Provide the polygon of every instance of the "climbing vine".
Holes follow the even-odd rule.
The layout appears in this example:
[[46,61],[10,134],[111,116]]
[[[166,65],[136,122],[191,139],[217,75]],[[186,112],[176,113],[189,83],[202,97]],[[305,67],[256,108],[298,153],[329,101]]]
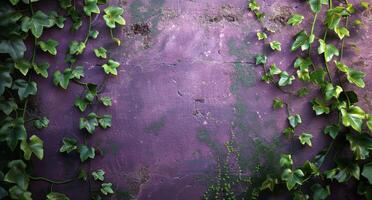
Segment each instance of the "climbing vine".
[[[117,45],[121,43],[120,39],[114,36],[114,29],[127,23],[123,17],[123,8],[109,5],[107,0],[87,0],[77,3],[73,0],[58,0],[60,9],[53,11],[44,11],[38,8],[38,4],[47,2],[40,0],[9,0],[2,3],[0,7],[0,54],[1,58],[0,65],[0,146],[0,199],[8,198],[22,200],[33,200],[32,194],[29,190],[29,185],[36,181],[43,181],[50,184],[49,192],[44,199],[57,200],[69,200],[68,196],[58,191],[53,190],[54,185],[65,184],[75,181],[89,182],[90,198],[97,200],[114,193],[113,185],[105,179],[105,171],[101,169],[91,169],[91,160],[95,158],[98,149],[89,144],[89,136],[93,135],[97,127],[104,129],[110,128],[112,117],[108,114],[97,114],[93,111],[79,119],[79,127],[83,135],[83,142],[71,136],[63,138],[59,152],[66,154],[78,153],[81,162],[80,169],[75,176],[64,180],[52,180],[46,177],[34,176],[30,166],[32,156],[42,160],[44,156],[44,142],[37,134],[33,135],[29,133],[48,127],[49,119],[36,113],[32,107],[34,98],[37,94],[38,88],[36,80],[37,76],[48,78],[53,69],[53,84],[63,90],[68,90],[70,83],[80,85],[84,92],[76,99],[74,106],[83,113],[90,109],[95,104],[101,104],[107,107],[113,105],[110,97],[101,95],[110,76],[117,76],[120,63],[111,58],[109,53],[104,47],[97,47],[91,53],[106,63],[101,65],[105,77],[101,83],[84,82],[85,72],[84,66],[78,65],[79,56],[84,53],[88,42],[98,37],[99,31],[94,29],[92,22],[93,17],[101,16],[101,9],[103,9],[103,19],[109,30],[110,36]],[[54,31],[65,28],[66,20],[70,20],[72,24],[70,28],[72,32],[81,31],[86,32],[84,39],[70,41],[68,50],[65,57],[66,67],[62,70],[56,70],[48,63],[37,58],[38,52],[54,56],[59,55],[58,46],[67,40],[58,41],[54,38],[44,39],[43,35],[47,31]],[[87,30],[81,30],[82,23],[88,21]],[[91,181],[95,182],[95,188],[91,188]],[[24,45],[28,41],[32,41],[30,45]]]
[[[358,18],[350,25],[350,18],[357,13],[369,8],[368,2],[361,1],[358,5],[352,4],[346,0],[334,2],[330,0],[307,0],[308,5],[313,14],[313,21],[309,30],[302,30],[297,33],[291,46],[291,51],[299,54],[293,65],[295,73],[285,71],[275,64],[271,64],[267,70],[268,59],[267,55],[257,55],[255,64],[263,66],[264,74],[261,79],[268,84],[272,84],[287,95],[302,98],[307,97],[314,84],[320,93],[316,98],[308,100],[315,116],[329,116],[335,120],[325,126],[322,132],[332,140],[328,145],[311,159],[301,164],[295,165],[291,154],[282,154],[279,163],[282,169],[281,175],[271,174],[261,184],[261,191],[274,191],[279,184],[284,184],[295,200],[305,200],[309,199],[324,200],[331,196],[332,187],[336,187],[340,184],[357,184],[355,193],[367,199],[372,199],[372,163],[369,155],[372,148],[372,116],[358,106],[358,94],[354,91],[354,87],[361,88],[365,87],[364,77],[365,73],[347,65],[347,61],[343,59],[347,38],[351,36],[351,29],[361,25],[362,21]],[[288,127],[283,130],[284,135],[288,137],[292,144],[298,142],[305,147],[311,147],[313,135],[306,131],[299,133],[296,128],[303,122],[300,114],[291,112],[290,102],[277,97],[273,101],[273,109],[279,109],[286,108],[287,113]],[[260,4],[255,0],[251,0],[248,5],[249,10],[253,12],[261,22],[265,16],[260,10]],[[299,26],[305,18],[302,14],[294,13],[287,21],[288,26]],[[257,33],[258,40],[262,40],[265,44],[272,32],[264,29]],[[297,78],[305,86],[296,92],[285,89],[292,86]],[[270,41],[269,45],[272,51],[281,51],[281,43],[277,41]],[[329,38],[333,34],[338,38],[338,42],[330,42]],[[315,30],[320,20],[322,20],[321,30]],[[317,51],[312,50],[317,46]],[[324,16],[323,20],[319,16]]]

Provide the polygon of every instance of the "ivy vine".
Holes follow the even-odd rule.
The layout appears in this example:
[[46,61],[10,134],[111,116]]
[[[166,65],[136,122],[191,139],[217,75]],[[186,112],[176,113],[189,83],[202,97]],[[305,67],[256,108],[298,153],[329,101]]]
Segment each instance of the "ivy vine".
[[[295,200],[305,200],[309,199],[320,200],[326,199],[331,196],[332,187],[337,187],[337,184],[348,184],[352,182],[357,184],[355,193],[369,200],[372,199],[372,162],[369,155],[372,148],[372,116],[358,106],[358,96],[352,87],[365,88],[364,78],[366,74],[346,64],[348,62],[343,59],[346,39],[352,35],[350,29],[363,23],[357,18],[351,26],[350,17],[356,13],[368,9],[369,5],[364,1],[354,5],[346,0],[341,0],[336,3],[331,0],[307,0],[308,5],[313,14],[313,19],[310,30],[302,30],[297,33],[291,46],[291,51],[299,54],[293,65],[295,73],[285,71],[275,64],[271,64],[267,70],[268,57],[264,55],[257,55],[255,64],[263,66],[264,74],[261,79],[269,84],[273,84],[287,95],[302,98],[308,96],[310,85],[315,85],[321,95],[313,99],[308,100],[315,116],[335,116],[336,120],[325,126],[322,132],[333,141],[311,159],[299,165],[294,165],[292,154],[282,154],[279,163],[283,172],[278,176],[274,174],[268,176],[261,186],[261,191],[274,191],[278,184],[284,184]],[[309,132],[298,133],[297,128],[303,121],[300,114],[292,113],[289,102],[278,97],[273,100],[273,109],[280,109],[286,107],[288,118],[288,127],[283,130],[284,135],[288,137],[291,143],[298,142],[306,147],[311,147],[313,135]],[[260,9],[259,3],[255,0],[251,0],[248,4],[249,10],[253,12],[259,21],[263,21],[265,14]],[[294,13],[286,23],[290,26],[299,26],[305,18],[302,14]],[[295,93],[285,89],[292,85],[296,79],[300,80],[304,86]],[[257,33],[258,40],[266,41],[270,40],[269,35],[273,33],[267,30],[263,30]],[[274,51],[281,51],[281,43],[277,41],[270,41],[269,46]],[[328,42],[328,36],[334,33],[338,38],[338,43]],[[317,22],[322,20],[322,30],[315,31]],[[312,50],[316,45],[317,51]],[[317,33],[325,33],[318,36]],[[321,20],[320,16],[325,16]]]
[[[78,153],[81,161],[81,167],[74,177],[63,180],[54,180],[44,177],[34,176],[29,166],[33,156],[41,160],[44,158],[44,142],[38,135],[30,135],[29,132],[48,127],[49,119],[44,116],[40,116],[31,109],[31,103],[38,90],[35,79],[37,75],[47,79],[52,68],[49,63],[40,60],[36,57],[38,50],[55,57],[58,53],[58,47],[62,41],[58,41],[54,38],[42,39],[42,35],[47,31],[65,28],[64,23],[68,20],[72,21],[71,32],[81,31],[83,22],[88,21],[88,26],[84,39],[80,41],[76,40],[70,42],[65,58],[67,67],[62,70],[54,70],[53,75],[53,84],[66,91],[71,83],[78,84],[84,88],[83,94],[76,98],[74,105],[79,111],[84,112],[94,104],[101,104],[107,107],[113,105],[110,97],[101,95],[110,76],[116,76],[120,63],[111,58],[109,52],[103,47],[96,47],[93,52],[96,57],[105,61],[101,68],[105,77],[101,84],[84,82],[84,66],[77,65],[79,56],[84,53],[88,42],[97,38],[99,31],[92,28],[92,16],[101,15],[101,10],[104,6],[103,19],[109,30],[113,42],[120,46],[120,39],[114,36],[113,30],[119,26],[125,25],[122,8],[108,5],[107,0],[86,0],[78,4],[73,0],[58,0],[60,10],[50,11],[37,10],[37,4],[45,2],[41,0],[9,0],[2,3],[0,7],[0,54],[1,58],[0,65],[0,109],[1,113],[0,130],[0,199],[8,198],[18,200],[33,200],[32,193],[28,190],[31,183],[35,181],[44,181],[50,184],[50,190],[44,199],[53,200],[69,200],[68,196],[60,192],[53,190],[53,185],[66,184],[74,181],[95,182],[96,188],[90,189],[90,198],[98,200],[114,193],[113,185],[105,179],[105,171],[101,169],[92,170],[89,161],[95,158],[98,150],[89,143],[89,136],[94,134],[95,129],[99,127],[103,129],[110,128],[112,119],[111,115],[92,112],[80,118],[79,125],[81,131],[84,135],[84,140],[80,141],[73,137],[64,137],[59,152],[66,154]],[[25,46],[25,40],[33,41],[32,46]]]

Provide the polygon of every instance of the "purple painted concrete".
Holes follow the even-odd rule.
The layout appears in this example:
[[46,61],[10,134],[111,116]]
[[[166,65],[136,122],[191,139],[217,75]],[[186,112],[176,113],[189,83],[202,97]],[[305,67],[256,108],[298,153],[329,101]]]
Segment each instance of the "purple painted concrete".
[[[39,80],[39,93],[36,101],[42,114],[50,118],[50,126],[38,134],[46,141],[45,160],[34,162],[35,174],[57,179],[72,177],[79,168],[78,156],[66,156],[58,153],[62,138],[68,136],[82,138],[83,132],[79,131],[79,118],[90,112],[113,115],[112,129],[99,130],[89,139],[89,143],[100,148],[105,156],[99,156],[89,164],[83,165],[85,169],[104,169],[107,173],[107,179],[115,184],[119,194],[110,199],[123,199],[127,190],[135,199],[172,200],[201,199],[208,186],[213,183],[217,166],[216,149],[224,149],[223,143],[231,139],[233,133],[237,133],[236,141],[243,158],[250,163],[252,141],[257,138],[270,144],[274,137],[281,137],[281,132],[286,126],[285,110],[273,111],[271,107],[273,97],[280,96],[291,102],[293,113],[301,113],[304,122],[299,128],[297,134],[305,130],[313,133],[315,146],[311,149],[301,148],[299,144],[294,146],[296,161],[301,162],[309,158],[326,145],[328,141],[321,133],[324,123],[322,118],[315,118],[309,104],[301,99],[284,96],[280,91],[259,81],[263,70],[252,65],[255,54],[266,52],[269,56],[269,63],[275,63],[283,69],[293,72],[292,63],[296,55],[290,52],[291,37],[302,28],[283,26],[282,21],[292,13],[297,12],[310,17],[302,24],[309,24],[311,19],[304,2],[294,1],[260,1],[267,16],[263,26],[277,31],[270,35],[270,40],[279,40],[282,44],[282,53],[270,53],[267,46],[256,40],[256,32],[263,28],[246,9],[247,0],[224,1],[220,0],[199,1],[161,0],[132,0],[128,1],[112,1],[113,5],[121,5],[126,11],[127,26],[114,32],[122,38],[123,46],[116,48],[109,38],[109,34],[104,25],[101,13],[93,22],[93,28],[98,29],[100,34],[97,40],[89,42],[84,55],[80,56],[78,65],[84,65],[86,72],[85,81],[100,82],[103,78],[103,72],[100,66],[102,62],[94,57],[93,48],[102,46],[109,49],[110,56],[121,63],[119,76],[109,79],[103,94],[113,98],[113,106],[107,109],[100,106],[94,106],[83,114],[73,107],[74,100],[82,93],[81,86],[71,84],[67,92],[52,86],[51,77]],[[354,64],[362,70],[371,73],[372,54],[371,47],[366,41],[371,41],[372,19],[371,10],[361,16],[366,25],[352,31],[352,36],[346,43],[359,45],[359,49],[346,48],[346,64]],[[89,184],[74,182],[67,185],[53,187],[57,191],[65,192],[73,199],[88,199]],[[49,31],[44,38],[57,38],[68,41],[74,38],[81,40],[84,36],[86,27],[82,27],[80,32],[74,34],[69,32],[70,23],[61,31]],[[61,55],[52,59],[40,53],[38,60],[49,60],[52,65],[50,73],[66,67],[63,54],[67,49],[67,43],[62,41],[58,51]],[[367,81],[366,86],[368,90],[363,92],[360,105],[370,113],[372,104],[369,102],[371,81]],[[35,199],[42,199],[49,187],[41,182],[31,186]],[[282,138],[278,153],[288,150],[289,142]],[[213,142],[200,139],[207,130],[207,136]],[[42,5],[46,7],[58,7],[55,5]],[[336,191],[334,199],[340,199]],[[251,174],[247,167],[246,173]]]

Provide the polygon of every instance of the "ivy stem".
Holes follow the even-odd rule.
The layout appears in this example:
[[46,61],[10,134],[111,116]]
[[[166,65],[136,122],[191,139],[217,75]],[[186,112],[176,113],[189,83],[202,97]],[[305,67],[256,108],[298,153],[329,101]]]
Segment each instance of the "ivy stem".
[[111,28],[109,28],[110,32],[111,39],[114,40],[115,38],[113,34],[113,32]]
[[[314,33],[315,25],[317,20],[318,14],[317,12],[314,16],[314,18],[312,24],[310,35],[313,35]],[[309,56],[310,58],[312,44],[311,43],[308,51]]]
[[86,44],[89,38],[91,30],[92,21],[92,17],[90,16],[89,15],[89,20],[87,33],[84,41],[84,44]]
[[[36,51],[37,43],[37,39],[34,35],[34,43],[32,55],[31,62],[31,64],[34,64],[35,63]],[[32,6],[32,2],[30,0],[29,4],[29,8],[32,16],[33,14],[34,16],[34,11]]]
[[69,183],[75,180],[75,178],[73,178],[65,180],[60,180],[62,181],[57,180],[53,180],[43,177],[37,177],[29,176],[30,179],[35,181],[39,181],[37,180],[48,182],[52,184],[64,184]]
[[23,112],[22,116],[24,120],[26,113],[28,102],[28,98],[27,98],[24,103]]

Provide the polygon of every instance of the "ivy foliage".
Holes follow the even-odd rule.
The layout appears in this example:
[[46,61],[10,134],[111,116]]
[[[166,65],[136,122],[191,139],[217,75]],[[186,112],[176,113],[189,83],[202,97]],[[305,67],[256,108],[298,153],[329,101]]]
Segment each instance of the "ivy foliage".
[[[85,0],[79,5],[71,0],[58,0],[59,9],[53,10],[46,10],[38,9],[41,4],[49,3],[44,0],[5,0],[0,7],[0,52],[2,59],[0,63],[0,144],[2,148],[2,155],[7,155],[0,158],[0,163],[6,165],[0,167],[0,199],[30,200],[35,199],[62,200],[70,200],[68,196],[51,188],[48,194],[44,197],[34,197],[29,190],[30,185],[35,181],[45,181],[52,186],[58,184],[66,184],[78,179],[85,181],[94,180],[96,188],[91,188],[92,193],[89,198],[100,199],[114,193],[113,184],[104,179],[105,171],[101,170],[89,172],[82,170],[69,180],[51,180],[45,177],[35,177],[31,167],[33,162],[37,162],[34,158],[41,160],[45,158],[45,143],[43,139],[54,136],[42,136],[38,134],[39,130],[48,128],[50,122],[48,118],[35,113],[32,103],[39,90],[37,80],[41,78],[48,78],[51,72],[54,85],[65,90],[73,83],[83,88],[84,94],[76,99],[75,105],[80,111],[91,110],[91,104],[101,104],[106,107],[113,105],[110,97],[101,95],[105,83],[100,84],[84,82],[85,74],[84,66],[78,65],[80,55],[86,53],[86,46],[89,41],[97,38],[99,31],[93,29],[92,17],[96,17],[106,22],[107,27],[110,31],[112,37],[116,43],[121,40],[112,36],[114,28],[126,24],[123,15],[123,9],[112,5],[108,6],[106,0]],[[92,112],[86,116],[80,119],[80,129],[84,130],[84,142],[71,136],[64,136],[59,152],[65,154],[75,153],[79,155],[81,168],[88,160],[92,160],[97,156],[98,148],[89,144],[88,135],[93,135],[97,125],[106,130],[111,127],[112,119],[111,115],[105,114],[99,115]],[[64,29],[67,21],[71,22],[71,31],[86,31],[86,37],[82,40],[76,40],[68,41],[55,38],[48,38],[46,32]],[[113,60],[104,47],[96,47],[94,53],[98,58],[107,60],[102,75],[111,74],[118,75],[119,62]],[[66,67],[53,65],[41,60],[37,57],[37,53],[46,54],[46,56],[59,56],[61,50],[59,46],[68,44],[68,49],[65,57]],[[88,30],[79,30],[86,21]],[[25,40],[33,42],[26,46]],[[27,122],[34,126],[26,126]],[[103,8],[105,14],[100,14]]]

